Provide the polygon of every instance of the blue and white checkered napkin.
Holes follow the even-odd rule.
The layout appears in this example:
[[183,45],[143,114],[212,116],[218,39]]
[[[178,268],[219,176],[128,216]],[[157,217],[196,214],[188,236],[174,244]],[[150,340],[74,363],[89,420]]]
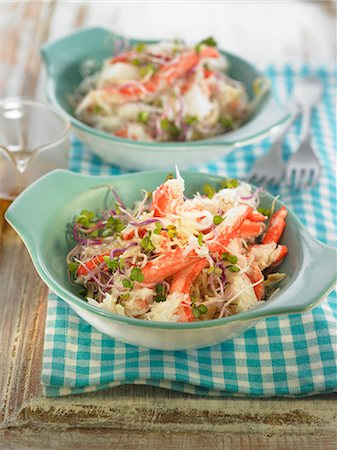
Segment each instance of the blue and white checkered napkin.
[[[49,296],[44,348],[42,380],[46,396],[56,396],[93,391],[122,384],[146,384],[201,395],[297,396],[337,391],[337,310],[336,291],[310,312],[262,320],[253,328],[236,338],[218,345],[198,350],[166,352],[141,348],[125,344],[101,334],[82,320],[61,300],[53,294]],[[298,68],[268,66],[265,74],[271,79],[276,93],[281,101],[290,95],[294,81],[297,77],[314,73],[321,78],[325,86],[324,97],[313,118],[313,141],[323,165],[323,175],[319,185],[314,190],[293,192],[281,187],[281,198],[299,217],[310,232],[320,240],[330,245],[336,245],[337,214],[336,207],[336,104],[336,68],[302,66]],[[259,157],[269,148],[270,142],[266,141],[258,145],[243,148],[217,162],[194,169],[235,177],[243,177],[249,170],[254,160]],[[70,169],[93,174],[119,174],[120,169],[105,164],[86,150],[76,140],[73,147]],[[299,124],[289,134],[285,151],[287,157],[298,141]]]

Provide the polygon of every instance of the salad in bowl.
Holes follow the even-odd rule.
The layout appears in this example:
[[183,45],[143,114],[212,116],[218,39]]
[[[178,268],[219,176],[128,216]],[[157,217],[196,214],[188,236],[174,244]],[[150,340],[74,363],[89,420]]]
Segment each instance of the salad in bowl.
[[[193,46],[187,44],[180,40],[166,41],[150,44],[140,43],[135,45],[130,49],[106,59],[101,69],[83,80],[76,92],[74,103],[76,117],[89,125],[122,138],[144,141],[193,141],[223,134],[239,127],[248,116],[251,106],[244,84],[227,76],[228,60],[217,48],[214,38],[208,38]],[[255,84],[258,88],[258,78]]]
[[278,211],[259,210],[259,190],[252,192],[251,185],[235,180],[224,180],[223,187],[217,192],[209,183],[204,186],[205,194],[197,193],[191,198],[184,197],[185,183],[177,169],[177,179],[171,176],[151,193],[143,190],[143,200],[132,209],[126,207],[115,190],[110,188],[113,200],[110,208],[103,211],[82,210],[73,222],[73,235],[77,243],[69,252],[66,259],[71,280],[84,287],[84,297],[91,304],[117,314],[152,321],[191,322],[202,320],[213,320],[250,310],[269,297],[286,275],[282,273],[274,273],[274,268],[282,262],[288,252],[287,246],[278,243],[286,224],[287,209],[283,206]]
[[[282,202],[265,191],[260,191],[243,183],[227,180],[224,186],[222,177],[205,173],[181,172],[186,186],[179,177],[166,182],[167,170],[109,176],[91,176],[58,169],[39,179],[24,191],[7,210],[6,219],[23,239],[38,273],[47,285],[83,319],[98,330],[112,337],[134,345],[165,350],[181,350],[208,346],[234,337],[264,318],[293,313],[301,313],[313,307],[327,295],[336,283],[336,251],[313,238],[296,217]],[[146,295],[139,301],[140,288]],[[160,262],[160,258],[166,258],[166,263]]]
[[182,168],[203,164],[222,157],[236,148],[256,142],[269,136],[281,125],[287,121],[289,114],[275,99],[268,80],[260,71],[248,62],[237,56],[219,49],[211,38],[192,45],[179,41],[129,39],[102,28],[89,28],[80,30],[55,42],[48,43],[42,47],[41,54],[47,68],[47,94],[50,102],[65,114],[70,121],[78,138],[99,157],[111,163],[130,169],[140,170],[151,169],[171,169],[174,162]]

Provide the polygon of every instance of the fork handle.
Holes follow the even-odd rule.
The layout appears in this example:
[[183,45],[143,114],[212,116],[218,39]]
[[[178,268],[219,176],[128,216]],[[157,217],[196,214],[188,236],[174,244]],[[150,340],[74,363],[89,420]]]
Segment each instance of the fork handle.
[[303,116],[300,139],[300,143],[302,143],[306,141],[309,141],[311,137],[311,127],[312,109],[313,109],[311,105],[303,105],[302,109],[303,115]]
[[282,147],[281,145],[283,142],[289,130],[300,115],[301,111],[298,107],[294,106],[293,106],[291,110],[291,114],[290,118],[286,124],[277,132],[273,143],[273,146],[281,151],[282,151]]

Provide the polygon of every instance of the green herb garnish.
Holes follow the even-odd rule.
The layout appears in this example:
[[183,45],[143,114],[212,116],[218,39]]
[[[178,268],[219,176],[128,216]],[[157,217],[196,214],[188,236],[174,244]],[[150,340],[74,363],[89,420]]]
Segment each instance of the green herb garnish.
[[213,198],[216,192],[214,188],[211,184],[205,184],[203,187],[204,192],[207,197],[211,199]]
[[136,58],[132,60],[132,64],[136,66],[139,66],[141,64],[141,60],[138,58]]
[[192,310],[193,316],[197,319],[201,316],[199,315],[205,314],[208,310],[208,308],[203,304],[198,305],[200,306],[194,306]]
[[198,307],[198,309],[201,314],[205,314],[208,310],[208,309],[204,304],[200,304]]
[[170,121],[166,118],[165,118],[161,120],[160,123],[162,130],[167,131],[171,137],[176,138],[178,137],[181,132],[181,129],[177,127],[174,123]]
[[92,226],[95,221],[95,214],[93,211],[83,210],[82,210],[80,214],[80,215],[75,218],[75,222],[82,225],[83,228],[91,228]]
[[138,113],[138,121],[145,124],[148,122],[149,114],[149,112],[147,111],[142,111]]
[[224,218],[218,215],[217,215],[213,217],[213,223],[214,225],[218,225],[222,223],[224,220]]
[[199,233],[197,240],[198,238],[198,245],[201,247],[203,244],[203,234],[201,233]]
[[141,243],[141,247],[147,252],[150,252],[155,249],[155,247],[152,242],[150,238],[150,236],[146,236],[142,239]]
[[94,105],[92,108],[92,112],[93,114],[97,114],[97,115],[102,113],[103,112],[103,108],[102,107],[98,105]]
[[208,273],[209,275],[213,273],[216,275],[220,276],[222,273],[223,272],[221,268],[217,267],[216,267],[212,266],[214,267],[209,267],[207,271],[207,275]]
[[194,317],[197,319],[199,318],[201,314],[198,308],[199,307],[193,307],[192,312]]
[[214,39],[213,37],[208,37],[197,44],[195,48],[196,52],[199,53],[201,49],[202,45],[206,45],[212,47],[217,47],[217,43]]
[[236,264],[238,260],[238,257],[228,252],[224,252],[223,254],[222,252],[222,260],[229,262],[232,264]]
[[159,235],[161,233],[162,229],[162,224],[159,222],[155,222],[155,228],[153,232],[154,234],[158,234]]
[[271,213],[271,209],[269,209],[260,207],[256,209],[258,210],[257,211],[265,216],[269,217]]
[[168,236],[172,239],[177,236],[177,231],[176,226],[172,225],[168,225],[167,228]]
[[137,43],[139,44],[135,45],[134,50],[139,53],[143,52],[144,48],[145,50],[146,44],[144,43]]
[[223,188],[226,188],[233,189],[238,187],[239,186],[239,182],[238,180],[233,178],[234,179],[226,179],[220,183]]
[[71,274],[72,275],[74,276],[79,266],[79,264],[74,262],[70,262],[68,265],[68,269]]
[[166,296],[165,287],[163,284],[157,284],[155,288],[156,290],[156,296],[154,297],[154,301],[158,302],[162,302],[166,300]]
[[134,286],[134,283],[128,279],[123,279],[122,282],[123,287],[126,288],[130,288],[128,289],[132,290]]
[[191,125],[197,121],[198,119],[198,117],[196,116],[187,116],[185,119],[185,124],[187,125]]
[[227,129],[233,129],[233,120],[232,118],[228,116],[224,116],[219,119],[219,123]]
[[145,77],[146,76],[150,73],[154,73],[157,69],[156,68],[153,64],[148,64],[145,66],[140,68],[140,73],[141,77]]
[[231,265],[226,268],[231,272],[235,273],[240,271],[240,268],[239,267],[234,265]]
[[144,280],[144,276],[141,269],[136,267],[135,267],[131,269],[130,280],[133,281],[143,282]]
[[111,236],[124,230],[125,226],[122,221],[111,216],[111,217],[108,218],[106,226],[102,233],[102,237],[104,237]]
[[118,268],[122,268],[120,266],[120,262],[118,258],[116,257],[111,260],[109,256],[104,256],[103,259],[106,264],[108,268],[111,272],[115,272]]

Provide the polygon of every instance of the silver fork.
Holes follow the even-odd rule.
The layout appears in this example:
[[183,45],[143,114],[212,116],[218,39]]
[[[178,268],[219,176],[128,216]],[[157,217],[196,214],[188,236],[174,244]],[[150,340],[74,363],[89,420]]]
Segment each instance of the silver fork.
[[322,95],[323,90],[323,86],[318,77],[308,77],[300,80],[296,85],[294,91],[295,100],[297,104],[301,109],[303,113],[303,119],[301,133],[300,143],[297,150],[290,158],[287,164],[285,183],[289,186],[293,185],[295,189],[306,188],[313,188],[317,183],[321,174],[321,164],[314,151],[312,146],[310,129],[311,125],[311,115],[313,107],[318,103]]
[[255,162],[251,172],[248,176],[249,181],[256,184],[267,184],[276,185],[280,184],[283,179],[285,171],[285,164],[282,158],[282,147],[285,137],[289,130],[300,114],[300,109],[295,104],[291,104],[289,109],[291,114],[290,118],[286,124],[278,131],[270,148],[267,154],[264,155]]

